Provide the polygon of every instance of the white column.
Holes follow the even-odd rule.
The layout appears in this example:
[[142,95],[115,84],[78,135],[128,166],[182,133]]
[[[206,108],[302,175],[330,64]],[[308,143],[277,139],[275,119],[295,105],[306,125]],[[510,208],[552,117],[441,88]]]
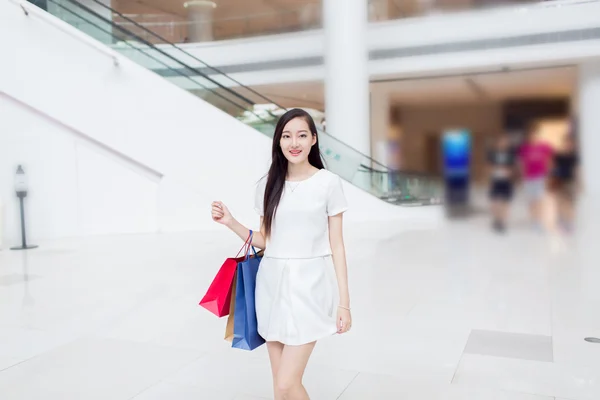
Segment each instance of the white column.
[[364,154],[370,155],[369,114],[369,79],[367,67],[368,57],[366,42],[367,26],[367,0],[350,0],[341,2],[340,0],[323,0],[323,19],[325,35],[325,112],[327,124],[327,132]]
[[579,143],[583,192],[578,203],[578,225],[582,234],[585,232],[591,235],[595,233],[595,229],[600,231],[600,226],[596,225],[600,222],[600,121],[598,114],[598,106],[600,102],[600,60],[593,60],[579,66],[579,81],[577,99],[575,103],[578,111],[577,117],[577,132]]
[[[600,257],[600,250],[598,246],[598,238],[600,234],[600,117],[598,113],[598,109],[600,102],[600,59],[583,63],[579,68],[579,75],[578,98],[576,104],[578,111],[578,127],[577,131],[580,151],[583,192],[577,201],[577,244],[578,252],[574,264],[581,269],[581,287],[579,295],[587,300],[600,299],[600,291],[597,284],[600,280],[600,268],[598,268]],[[593,332],[594,336],[598,336],[598,332]]]
[[188,42],[196,42],[213,41],[213,11],[217,4],[211,1],[195,0],[184,3],[184,7],[187,9],[189,26],[188,27]]
[[3,230],[4,226],[4,207],[1,197],[0,200],[0,250],[2,250],[3,244],[4,234]]
[[598,108],[600,104],[600,60],[589,62],[581,65],[579,71],[579,96],[577,104],[579,111],[579,130],[582,165],[583,181],[586,194],[596,197],[600,197],[600,118],[598,114]]

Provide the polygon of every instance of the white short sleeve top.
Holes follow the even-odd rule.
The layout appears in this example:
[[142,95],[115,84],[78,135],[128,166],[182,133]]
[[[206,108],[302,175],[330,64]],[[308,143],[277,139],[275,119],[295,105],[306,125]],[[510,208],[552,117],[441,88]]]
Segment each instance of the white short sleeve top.
[[[294,182],[286,181],[280,202],[275,214],[270,237],[267,241],[265,252],[265,257],[278,258],[313,258],[331,255],[331,250],[329,240],[328,216],[333,216],[344,212],[349,208],[343,190],[341,178],[325,169],[321,169],[311,177],[303,181]],[[263,217],[263,201],[267,178],[263,177],[257,185],[255,200],[255,211]]]

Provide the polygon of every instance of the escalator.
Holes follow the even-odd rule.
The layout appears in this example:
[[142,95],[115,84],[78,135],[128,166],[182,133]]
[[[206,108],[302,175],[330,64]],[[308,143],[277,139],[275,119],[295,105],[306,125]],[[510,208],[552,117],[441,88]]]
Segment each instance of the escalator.
[[[45,10],[148,69],[163,71],[162,76],[166,79],[268,136],[272,137],[278,117],[286,111],[274,101],[237,81],[139,24],[96,0],[88,0],[83,4],[75,0],[48,0]],[[327,168],[352,184],[389,203],[400,205],[422,205],[439,204],[443,198],[440,179],[426,174],[392,170],[361,153],[325,132],[319,132],[320,147]],[[131,26],[135,26],[137,34],[113,22],[112,15],[118,15],[121,20],[127,20]],[[144,35],[139,34],[140,30],[145,31]],[[151,36],[153,41],[145,39]]]

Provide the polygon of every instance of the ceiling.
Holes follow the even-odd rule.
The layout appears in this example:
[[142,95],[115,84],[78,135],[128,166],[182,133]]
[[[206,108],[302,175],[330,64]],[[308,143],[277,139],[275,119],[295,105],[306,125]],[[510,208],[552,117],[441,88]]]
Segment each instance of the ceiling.
[[[214,19],[221,19],[238,17],[265,13],[270,14],[291,9],[295,9],[308,4],[320,4],[321,0],[211,0],[218,5],[213,12]],[[159,14],[164,13],[184,18],[188,15],[184,3],[188,0],[112,0],[112,7],[121,13],[130,14]]]
[[[498,102],[510,99],[568,97],[572,95],[577,79],[576,69],[572,67],[557,67],[543,69],[490,73],[484,73],[460,76],[433,78],[420,78],[373,83],[371,85],[372,91],[384,91],[389,93],[392,104],[401,105],[441,105],[449,103],[465,103]],[[324,106],[324,91],[322,82],[309,82],[288,84],[256,86],[252,88],[286,107],[303,106],[322,110]],[[265,100],[255,99],[258,103]]]
[[[154,31],[164,38],[171,42],[219,40],[275,34],[283,32],[292,32],[322,28],[322,0],[211,0],[216,6],[208,18],[198,13],[199,8],[187,8],[183,6],[187,0],[109,0],[116,11]],[[436,13],[462,10],[485,5],[489,0],[370,0],[368,9],[369,21],[375,22]],[[196,37],[198,23],[203,24],[206,31],[211,33],[201,37]],[[342,7],[343,2],[365,0],[337,0]],[[123,22],[121,17],[116,17],[115,22]],[[520,2],[533,0],[514,0]],[[127,21],[127,25],[131,30],[131,26]],[[149,39],[155,44],[155,39]]]
[[[439,11],[452,11],[484,6],[489,3],[489,0],[372,0],[370,11],[373,15],[371,16],[373,20],[388,19],[393,19]],[[216,19],[244,16],[245,17],[254,14],[269,13],[302,8],[309,4],[321,7],[322,0],[212,0],[217,6],[214,11]],[[112,0],[112,7],[123,13],[139,14],[144,13],[165,13],[182,17],[186,17],[186,9],[182,6],[186,0]],[[504,0],[508,2],[513,1],[523,2],[535,0]],[[359,1],[357,0],[344,0],[348,1]]]
[[498,73],[472,75],[470,76],[413,80],[376,84],[382,85],[391,91],[391,98],[394,103],[403,104],[420,104],[452,102],[496,102],[510,99],[567,97],[571,95],[576,81],[576,69],[569,67],[565,67]]
[[[218,6],[212,10],[210,17],[207,21],[197,13],[198,8],[187,8],[183,6],[187,0],[112,0],[111,4],[117,13],[124,14],[128,30],[133,28],[127,19],[131,19],[143,25],[168,41],[178,43],[190,40],[200,41],[211,40],[223,40],[244,37],[258,36],[286,32],[292,32],[315,28],[320,26],[320,13],[321,9],[320,0],[212,0]],[[196,27],[198,23],[205,24],[210,34],[203,38],[194,37],[197,32]],[[162,41],[151,37],[149,40],[153,43],[158,43]],[[122,17],[117,17],[114,21],[121,22]]]

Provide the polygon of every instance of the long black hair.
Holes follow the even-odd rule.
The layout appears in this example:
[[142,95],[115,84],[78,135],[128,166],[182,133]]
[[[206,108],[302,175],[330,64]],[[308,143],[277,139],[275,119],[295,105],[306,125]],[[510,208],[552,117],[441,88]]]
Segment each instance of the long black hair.
[[278,206],[283,192],[288,168],[288,161],[285,157],[280,146],[280,142],[284,129],[288,122],[296,118],[301,118],[307,123],[312,135],[316,138],[316,142],[311,148],[308,156],[308,160],[311,165],[319,169],[325,168],[320,154],[317,128],[312,117],[304,110],[295,108],[288,111],[280,117],[277,123],[274,134],[272,145],[272,162],[268,174],[263,206],[264,214],[263,224],[265,231],[266,237],[270,236],[275,215]]

